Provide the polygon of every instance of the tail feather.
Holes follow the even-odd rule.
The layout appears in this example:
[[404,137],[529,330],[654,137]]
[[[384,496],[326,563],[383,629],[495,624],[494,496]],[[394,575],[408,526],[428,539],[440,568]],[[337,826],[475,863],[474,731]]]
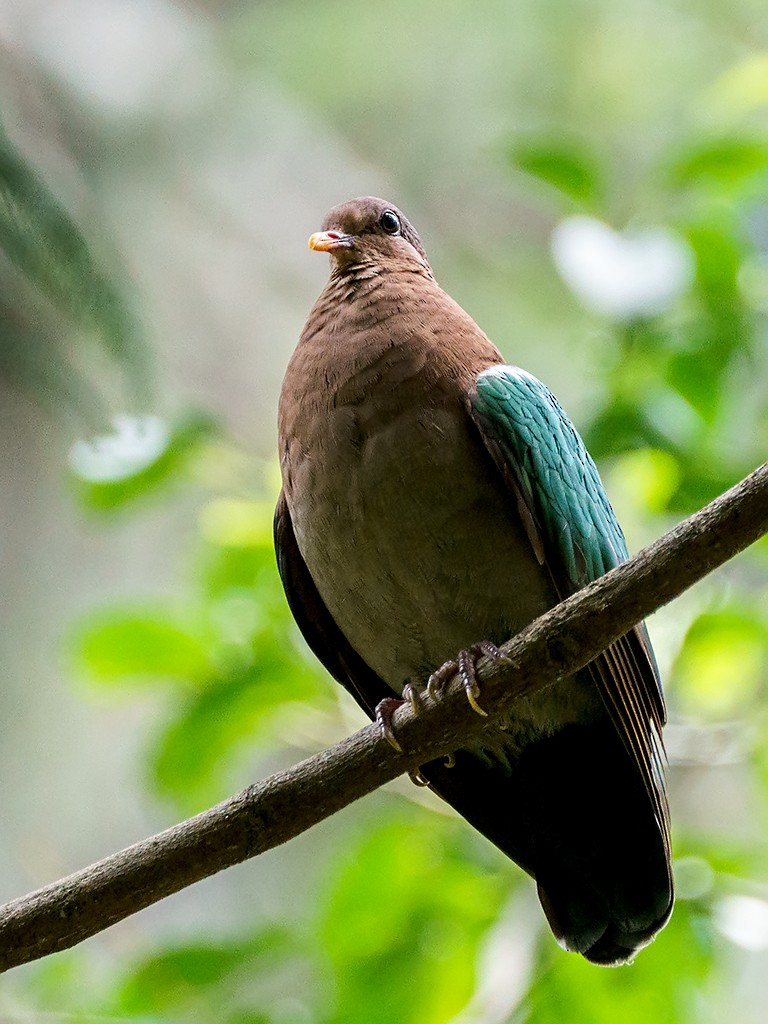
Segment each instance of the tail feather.
[[467,751],[458,752],[453,770],[433,761],[421,770],[433,787],[473,825],[536,878],[540,899],[553,933],[561,944],[598,964],[624,963],[652,939],[669,917],[673,900],[672,878],[664,834],[639,772],[629,757],[614,726],[607,719],[593,724],[567,726],[551,736],[537,739],[527,745],[508,771],[496,763],[492,767]]

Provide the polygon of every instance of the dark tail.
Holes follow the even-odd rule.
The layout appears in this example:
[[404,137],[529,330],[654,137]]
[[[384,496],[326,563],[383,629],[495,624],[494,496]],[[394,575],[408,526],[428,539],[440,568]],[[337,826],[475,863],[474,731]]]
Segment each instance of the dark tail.
[[610,965],[626,962],[662,928],[671,913],[673,898],[671,871],[664,835],[638,772],[610,721],[566,727],[549,737],[539,739],[526,746],[511,769],[459,750],[453,770],[435,761],[421,769],[439,794],[490,840],[536,878],[541,903],[556,938],[567,949],[581,953],[593,963]]

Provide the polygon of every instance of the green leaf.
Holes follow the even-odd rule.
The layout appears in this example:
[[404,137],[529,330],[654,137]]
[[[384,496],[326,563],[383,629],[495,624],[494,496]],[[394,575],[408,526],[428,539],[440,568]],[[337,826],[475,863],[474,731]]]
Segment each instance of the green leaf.
[[[213,601],[233,590],[250,587],[258,580],[264,584],[264,588],[271,593],[270,603],[278,602],[287,614],[287,607],[277,571],[273,542],[271,536],[263,542],[250,545],[236,546],[211,544],[206,551],[203,564],[202,581],[208,599]],[[267,524],[271,535],[272,510],[270,506]],[[259,528],[266,533],[266,527]]]
[[220,798],[230,785],[229,769],[235,757],[245,750],[249,751],[258,739],[268,732],[288,704],[322,700],[328,693],[319,675],[290,651],[285,653],[278,647],[265,643],[261,654],[251,667],[212,680],[202,692],[189,698],[177,711],[174,720],[164,728],[157,741],[152,759],[152,783],[158,792],[172,796],[186,810],[194,810],[205,802]]
[[628,502],[636,507],[644,507],[658,514],[665,510],[670,499],[679,485],[680,470],[678,460],[668,452],[649,448],[626,452],[616,459],[612,471],[612,481],[627,497]]
[[678,351],[671,355],[666,368],[668,381],[691,405],[710,427],[714,424],[719,413],[724,390],[720,383],[727,366],[727,354],[721,346],[704,344],[696,344],[686,351]]
[[638,400],[634,401],[619,395],[611,395],[605,405],[598,407],[592,420],[585,432],[585,440],[588,450],[596,460],[613,456],[622,451],[637,449],[654,449],[665,450],[669,448],[669,439],[649,419],[638,395]]
[[[332,964],[336,982],[336,1004],[324,1020],[336,1024],[365,1019],[366,1024],[440,1024],[455,1017],[473,993],[478,942],[497,915],[511,873],[492,872],[466,856],[462,841],[466,827],[456,820],[401,803],[399,819],[376,826],[371,822],[359,841],[350,838],[338,860],[338,874],[322,914],[320,926],[323,945]],[[407,977],[406,985],[392,982]]]
[[697,1012],[702,986],[711,970],[711,930],[706,913],[697,902],[681,902],[677,904],[670,922],[651,946],[640,952],[632,966],[609,970],[595,967],[576,955],[565,955],[555,947],[548,936],[542,942],[542,958],[546,966],[532,987],[516,1020],[523,1024],[550,1024],[555,1021],[577,1021],[581,1024],[649,1024],[684,1024],[699,1019]]
[[197,637],[166,612],[160,611],[152,613],[149,609],[142,608],[135,610],[113,610],[91,616],[76,636],[73,643],[75,659],[79,669],[94,680],[103,683],[124,683],[131,681],[155,682],[160,679],[199,680],[211,673],[211,665],[205,649]]
[[568,197],[588,206],[596,205],[601,193],[600,173],[592,156],[585,147],[574,143],[569,144],[560,140],[542,140],[526,142],[516,142],[508,149],[508,159],[515,168],[556,189]]
[[[94,470],[80,469],[76,460],[71,477],[76,494],[84,508],[94,511],[110,513],[122,510],[139,499],[153,494],[163,485],[182,475],[189,461],[216,431],[215,421],[210,415],[193,411],[181,418],[172,428],[162,448],[144,464],[139,464],[135,472],[126,472],[124,462],[119,459],[121,440],[119,433],[89,442],[80,442],[73,452],[73,458],[81,445],[87,448],[90,443],[97,457],[100,451],[105,451],[105,468],[101,473],[96,465],[97,458],[93,458]],[[109,480],[110,444],[115,451],[114,472]]]
[[[284,928],[267,926],[245,939],[202,942],[173,947],[149,956],[132,968],[117,995],[117,1006],[123,1014],[170,1014],[174,1017],[206,1007],[218,1010],[211,1019],[221,1021],[233,1019],[222,1011],[232,1004],[239,988],[248,989],[255,978],[274,971],[296,946]],[[236,1019],[260,1019],[256,1016],[246,1018],[241,1016]]]
[[742,469],[735,469],[733,463],[727,460],[716,460],[710,455],[702,455],[701,461],[697,463],[689,457],[684,464],[679,487],[669,504],[669,511],[681,515],[690,515],[730,488],[738,478],[745,475],[754,468],[754,464],[742,464]]
[[271,550],[273,543],[273,530],[274,502],[261,499],[230,498],[215,498],[203,508],[200,517],[201,533],[205,540],[218,547],[251,548],[261,548],[268,546]]
[[[746,241],[741,235],[740,228],[731,218],[712,215],[698,219],[680,227],[694,252],[697,268],[697,292],[713,315],[722,314],[731,317],[744,314],[738,284],[738,277],[745,255]],[[722,340],[726,345],[729,339],[725,336]]]
[[683,710],[699,718],[728,720],[745,715],[762,683],[768,663],[768,623],[760,613],[750,608],[732,605],[725,609],[700,615],[689,628],[674,668],[674,681]]
[[739,137],[708,140],[688,147],[668,166],[668,179],[673,187],[687,187],[700,184],[714,185],[727,189],[738,188],[751,179],[768,171],[768,142],[762,139],[752,139]]

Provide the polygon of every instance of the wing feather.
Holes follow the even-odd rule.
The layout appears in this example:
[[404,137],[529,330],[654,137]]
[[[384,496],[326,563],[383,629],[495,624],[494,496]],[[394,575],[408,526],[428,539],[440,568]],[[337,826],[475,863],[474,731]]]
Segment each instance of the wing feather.
[[[516,367],[496,365],[481,373],[468,400],[468,410],[516,501],[528,537],[538,560],[546,565],[559,596],[563,599],[628,558],[625,540],[595,466],[573,424],[548,389],[532,375]],[[666,716],[659,675],[645,625],[641,623],[606,650],[589,667],[612,720],[641,775],[668,847],[669,821],[663,778],[664,751],[660,735]]]

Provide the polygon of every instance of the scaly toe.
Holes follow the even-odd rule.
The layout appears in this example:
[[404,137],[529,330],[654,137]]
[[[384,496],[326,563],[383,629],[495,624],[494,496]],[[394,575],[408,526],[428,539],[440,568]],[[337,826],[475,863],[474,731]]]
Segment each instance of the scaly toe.
[[422,709],[423,703],[422,695],[418,688],[407,682],[403,688],[402,695],[403,702],[409,702],[414,716],[418,715]]
[[480,691],[476,676],[475,662],[481,650],[481,645],[477,644],[470,648],[460,651],[458,657],[458,671],[464,687],[468,701],[473,710],[483,717],[487,717],[487,712],[481,708],[477,700]]
[[446,684],[458,671],[458,664],[454,659],[446,662],[430,676],[427,685],[427,693],[432,698],[437,698]]
[[477,644],[475,649],[495,662],[507,664],[512,664],[511,659],[498,647],[490,641],[482,641]]
[[396,710],[403,705],[404,701],[393,697],[386,697],[379,702],[375,709],[376,719],[381,731],[382,735],[398,753],[403,753],[403,750],[394,733],[392,719]]

